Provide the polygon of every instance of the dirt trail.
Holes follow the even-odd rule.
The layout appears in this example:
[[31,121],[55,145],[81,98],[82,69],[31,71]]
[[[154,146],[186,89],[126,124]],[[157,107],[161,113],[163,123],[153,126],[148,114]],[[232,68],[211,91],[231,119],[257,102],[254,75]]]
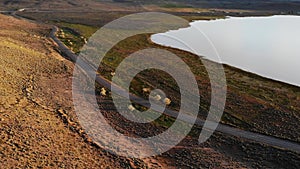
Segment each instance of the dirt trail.
[[[89,166],[101,167],[109,166],[113,168],[117,168],[126,166],[134,168],[136,164],[140,167],[144,165],[136,161],[124,159],[112,156],[89,144],[90,140],[85,140],[83,136],[77,135],[84,131],[77,128],[78,124],[71,124],[77,121],[72,109],[71,96],[71,81],[72,63],[64,61],[55,51],[48,50],[47,57],[51,52],[52,56],[51,59],[56,59],[56,62],[51,61],[51,64],[41,65],[47,67],[53,65],[55,68],[42,74],[35,75],[31,78],[30,76],[24,79],[34,79],[28,81],[28,87],[21,87],[22,90],[21,95],[25,95],[26,100],[35,106],[40,108],[47,113],[51,112],[56,119],[64,121],[63,128],[72,135],[70,141],[71,143],[74,136],[77,140],[72,143],[81,145],[85,148],[73,148],[79,153],[91,152],[86,159],[75,160],[74,164],[79,167]],[[262,136],[256,133],[247,132],[230,127],[220,125],[217,131],[242,138],[249,139],[253,141],[286,149],[286,148],[298,152],[298,150],[293,148],[299,148],[298,143],[291,143],[287,141],[267,136],[263,136],[268,139],[260,139]],[[145,159],[144,162],[151,164],[150,167],[161,167],[161,168],[172,165],[172,161],[181,158],[184,160],[190,159],[191,155],[187,155],[188,158],[183,158],[184,154],[175,154],[181,152],[189,152],[186,148],[178,146],[179,150],[175,149],[168,153],[171,158],[160,157]],[[217,161],[222,163],[226,160],[226,165],[221,163],[221,166],[230,168],[230,166],[246,166],[238,162],[231,162],[237,159],[229,159],[226,154],[221,153],[217,150],[209,148],[214,153],[213,157],[207,154],[208,160],[207,164],[211,165]],[[58,46],[70,59],[77,57],[56,38],[55,33],[57,28],[54,28],[51,35],[58,45]],[[198,149],[190,149],[198,157],[200,150],[204,154],[208,152],[206,147],[200,147],[198,153]],[[58,155],[54,153],[60,149],[56,149],[46,151],[57,156],[64,156],[67,151]],[[90,163],[84,163],[84,165],[77,164],[81,161],[83,161],[87,159],[91,159]],[[50,130],[55,138],[55,133],[60,131],[52,130],[47,128],[46,133]],[[110,84],[100,76],[98,79],[108,85]],[[40,72],[41,66],[36,66],[34,72]],[[61,145],[58,147],[70,148],[70,144],[68,145]],[[67,141],[69,138],[63,134],[62,139]],[[204,123],[199,118],[198,122],[200,126]],[[1,116],[1,110],[6,110],[6,108],[2,109],[0,107],[0,118]],[[169,112],[169,115],[174,115],[174,112]],[[179,160],[179,163],[184,162],[187,166],[188,164],[183,161]],[[62,64],[58,70],[56,66]],[[68,164],[69,168],[75,165]],[[72,157],[79,155],[77,154],[72,154]],[[40,77],[37,81],[34,77]],[[58,71],[58,73],[53,73],[52,71]],[[17,157],[22,156],[21,152]],[[98,165],[93,162],[98,161]],[[50,47],[52,45],[50,41],[49,43]],[[54,127],[52,128],[60,127],[59,125]],[[47,136],[52,136],[48,134],[44,134]],[[32,132],[28,132],[29,136]],[[21,137],[24,134],[20,134]],[[98,154],[101,154],[99,158]],[[28,70],[23,71],[27,72]],[[68,152],[67,155],[69,157]]]
[[[73,111],[72,100],[72,78],[73,64],[63,58],[55,51],[53,42],[46,38],[49,32],[50,28],[19,20],[11,17],[0,15],[0,50],[1,52],[0,67],[0,156],[1,168],[36,168],[40,167],[59,168],[94,168],[121,168],[135,166],[143,167],[143,165],[126,159],[113,156],[91,144],[77,133],[73,127],[71,122],[76,121],[76,117]],[[64,119],[58,112],[64,112],[68,117],[66,122]]]
[[[219,124],[216,130],[217,131],[222,133],[231,135],[246,139],[267,145],[273,146],[278,148],[285,149],[299,153],[300,153],[300,147],[299,143],[293,142],[290,141],[261,134],[248,131],[244,131],[237,128],[232,127],[221,124]],[[58,28],[54,26],[51,33],[51,38],[55,41],[62,52],[70,59],[74,62],[76,61],[77,57],[74,53],[67,48],[56,36],[56,32],[58,31]],[[97,82],[107,88],[110,88],[111,84],[110,82],[103,77],[99,75],[98,75],[96,79]],[[149,103],[146,101],[134,95],[131,95],[131,99],[135,102],[145,106],[149,108]],[[81,64],[83,70],[87,70],[88,71],[92,70],[96,71],[96,69],[91,66],[88,62],[82,59],[83,62],[86,62]],[[177,112],[167,109],[164,113],[172,117],[177,118]],[[188,120],[193,118],[188,115],[186,115],[185,117],[180,120],[194,124]],[[198,118],[196,122],[197,125],[202,126],[206,122],[203,120]],[[123,89],[119,89],[121,94],[122,92],[123,94]]]

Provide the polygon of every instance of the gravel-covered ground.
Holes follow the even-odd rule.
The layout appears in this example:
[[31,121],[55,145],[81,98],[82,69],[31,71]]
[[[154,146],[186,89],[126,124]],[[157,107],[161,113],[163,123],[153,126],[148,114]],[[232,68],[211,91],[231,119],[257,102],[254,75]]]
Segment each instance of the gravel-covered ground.
[[[76,119],[72,108],[71,83],[73,64],[63,58],[54,50],[52,42],[44,36],[48,34],[50,29],[6,16],[0,15],[0,79],[0,163],[0,168],[101,168],[127,168],[134,164],[129,160],[110,155],[89,142],[87,138],[83,137],[75,130],[71,130],[72,126],[72,120]],[[142,167],[142,164],[135,163],[136,165]],[[67,119],[65,114],[69,115]]]
[[[227,136],[217,133],[207,142],[201,145],[197,145],[197,139],[200,129],[195,127],[192,134],[171,150],[159,156],[142,160],[128,159],[110,154],[96,145],[92,141],[84,132],[77,120],[72,104],[72,78],[73,64],[63,58],[56,52],[56,48],[52,41],[47,37],[50,31],[49,27],[41,26],[0,15],[0,90],[0,168],[298,168],[300,160],[299,154],[264,146],[237,138]],[[129,135],[148,135],[165,130],[165,128],[154,124],[135,128],[133,124],[126,122],[113,108],[109,109],[107,104],[98,104],[108,110],[103,113],[116,129]]]

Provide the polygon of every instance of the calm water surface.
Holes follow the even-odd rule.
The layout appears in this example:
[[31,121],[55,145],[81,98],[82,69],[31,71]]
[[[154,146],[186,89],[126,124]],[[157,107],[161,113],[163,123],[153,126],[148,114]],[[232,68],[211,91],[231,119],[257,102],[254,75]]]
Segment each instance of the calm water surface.
[[[300,16],[273,16],[269,17],[229,17],[226,19],[222,19],[210,21],[197,21],[190,23],[190,27],[159,34],[156,34],[151,37],[152,41],[158,44],[186,50],[205,57],[208,59],[233,66],[262,76],[277,80],[298,86],[300,86]],[[220,59],[216,59],[215,51],[217,51]],[[212,45],[215,50],[207,46]]]

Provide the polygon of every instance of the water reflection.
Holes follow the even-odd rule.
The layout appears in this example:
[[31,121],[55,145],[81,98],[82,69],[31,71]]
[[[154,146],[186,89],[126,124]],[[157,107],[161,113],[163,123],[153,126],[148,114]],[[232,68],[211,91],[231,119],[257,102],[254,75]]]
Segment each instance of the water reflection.
[[196,39],[194,35],[200,31],[204,33],[211,41],[217,50],[220,56],[221,62],[232,66],[270,78],[295,85],[300,86],[300,16],[272,16],[270,17],[246,17],[242,18],[236,17],[230,17],[226,19],[222,19],[210,21],[197,21],[190,23],[191,27],[154,35],[151,38],[153,42],[163,45],[190,51],[180,43],[169,37],[174,37],[188,44],[192,44],[197,47],[196,54],[204,56],[209,59],[216,61],[218,61],[211,57],[210,51],[205,51],[205,43],[208,43],[202,39]]

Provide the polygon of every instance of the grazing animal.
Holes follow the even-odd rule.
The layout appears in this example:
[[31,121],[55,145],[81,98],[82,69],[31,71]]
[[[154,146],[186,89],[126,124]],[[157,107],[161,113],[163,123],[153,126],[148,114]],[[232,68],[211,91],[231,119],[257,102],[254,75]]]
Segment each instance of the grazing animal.
[[169,98],[165,98],[164,101],[164,102],[166,105],[170,105],[171,104],[171,100]]
[[102,96],[106,96],[106,92],[108,92],[104,89],[106,88],[101,88],[101,92],[100,92]]
[[157,94],[154,98],[155,100],[160,101],[161,100],[161,96]]
[[142,89],[143,93],[150,93],[151,91],[151,89],[149,88],[144,88]]
[[137,110],[133,107],[135,106],[129,105],[128,108],[130,111],[134,111]]

